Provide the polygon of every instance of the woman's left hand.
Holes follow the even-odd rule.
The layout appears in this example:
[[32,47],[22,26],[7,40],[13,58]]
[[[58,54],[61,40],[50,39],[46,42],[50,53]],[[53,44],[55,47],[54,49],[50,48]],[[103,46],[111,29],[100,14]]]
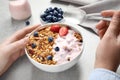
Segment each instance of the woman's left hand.
[[26,27],[18,31],[5,41],[0,45],[0,76],[7,70],[14,61],[16,61],[16,59],[17,59],[24,54],[24,48],[28,42],[28,37],[25,37],[25,36],[36,28],[40,26],[38,25],[34,25],[36,26]]

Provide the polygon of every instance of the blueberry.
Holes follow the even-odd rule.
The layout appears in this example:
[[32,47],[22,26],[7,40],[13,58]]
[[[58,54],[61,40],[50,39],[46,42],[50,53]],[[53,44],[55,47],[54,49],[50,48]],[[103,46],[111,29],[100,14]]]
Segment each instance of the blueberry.
[[43,14],[39,17],[44,18],[49,14],[45,13]]
[[38,37],[38,32],[34,32],[33,36],[36,37]]
[[53,21],[51,20],[46,20],[47,23],[51,23]]
[[60,50],[59,47],[55,47],[55,51],[59,51]]
[[53,22],[57,22],[58,20],[58,18],[54,16],[53,17]]
[[49,14],[45,13],[40,16],[43,21],[46,21],[46,16]]
[[48,41],[51,42],[53,41],[53,37],[48,37]]
[[52,58],[52,55],[48,55],[47,58],[47,60],[52,60],[53,56]]
[[59,8],[56,8],[56,11],[59,12]]
[[46,18],[42,18],[43,21],[46,21]]
[[48,14],[49,13],[47,13],[42,14],[44,15],[45,18]]
[[40,17],[40,18],[44,18],[44,14],[43,13]]
[[58,10],[58,8],[56,7],[54,7],[54,10]]
[[49,12],[48,7],[44,12],[44,13],[48,13]]
[[58,13],[55,9],[54,11],[54,16],[57,16],[58,14]]
[[59,7],[58,12],[61,12],[63,10],[60,8]]
[[29,23],[31,22],[27,21],[25,22],[26,26],[29,25],[31,24]]
[[62,19],[63,18],[58,18],[58,21],[61,21]]
[[63,12],[61,8],[57,11],[62,15],[63,15]]
[[45,13],[49,13],[49,9],[48,8],[43,12]]
[[63,11],[58,12],[63,15]]
[[43,12],[46,13],[53,12],[53,11],[52,7],[48,8]]
[[58,16],[59,17],[61,17],[63,15],[59,13]]
[[53,18],[51,17],[53,16],[50,15],[46,16],[47,21],[48,20],[51,20]]
[[58,7],[54,7],[54,10],[58,10]]
[[48,8],[49,12],[53,12],[53,11],[52,7],[50,7]]
[[59,17],[63,19],[63,16]]
[[50,12],[49,15],[53,16],[55,14],[52,12]]
[[34,47],[38,46],[34,43],[32,43],[31,46],[32,48],[36,48]]

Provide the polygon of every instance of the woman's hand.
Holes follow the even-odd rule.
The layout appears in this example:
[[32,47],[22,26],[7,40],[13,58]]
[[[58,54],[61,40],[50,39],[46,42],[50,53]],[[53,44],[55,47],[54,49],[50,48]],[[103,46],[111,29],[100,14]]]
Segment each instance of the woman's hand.
[[14,61],[24,54],[24,48],[26,45],[28,41],[28,37],[24,37],[27,36],[25,35],[29,33],[39,26],[40,25],[34,25],[36,26],[27,27],[18,31],[9,38],[4,42],[0,45],[0,75],[2,75],[10,66]]
[[97,49],[97,52],[95,64],[95,68],[103,68],[108,69],[114,71],[116,71],[119,65],[120,61],[120,11],[117,11],[110,10],[106,11],[103,11],[102,14],[104,17],[113,17],[111,22],[110,23],[105,21],[100,21],[96,27],[98,29],[98,33],[101,39],[101,40]]

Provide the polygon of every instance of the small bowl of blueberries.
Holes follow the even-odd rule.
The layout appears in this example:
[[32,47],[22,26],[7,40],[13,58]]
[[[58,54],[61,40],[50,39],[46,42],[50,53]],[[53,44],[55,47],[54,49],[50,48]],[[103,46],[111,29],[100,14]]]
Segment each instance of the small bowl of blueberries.
[[42,13],[40,16],[40,19],[43,24],[50,23],[54,23],[58,22],[60,22],[58,23],[63,22],[64,18],[64,13],[62,9],[63,8],[54,7],[50,7],[48,8],[44,11]]

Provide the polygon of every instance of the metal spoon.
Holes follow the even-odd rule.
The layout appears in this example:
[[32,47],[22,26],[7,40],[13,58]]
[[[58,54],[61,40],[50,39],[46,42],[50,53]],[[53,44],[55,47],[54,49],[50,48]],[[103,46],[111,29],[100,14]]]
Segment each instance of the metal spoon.
[[109,17],[105,18],[107,17],[102,17],[100,13],[94,13],[88,14],[83,10],[78,7],[75,7],[71,5],[69,5],[65,10],[65,22],[72,23],[76,24],[86,29],[95,33],[97,33],[95,27],[86,26],[83,24],[81,23],[83,23],[87,20],[88,21],[95,21],[93,20],[99,21],[100,20],[111,21],[111,17],[107,18]]
[[[77,19],[79,19],[79,23],[77,24],[79,24],[86,20],[86,19],[91,20],[100,20],[111,21],[111,17],[102,17],[100,13],[94,13],[88,14],[83,10],[78,7],[75,7],[71,5],[70,4],[67,8],[67,11],[66,9],[65,13],[69,13],[70,14],[70,13]],[[70,17],[71,15],[67,15]]]

